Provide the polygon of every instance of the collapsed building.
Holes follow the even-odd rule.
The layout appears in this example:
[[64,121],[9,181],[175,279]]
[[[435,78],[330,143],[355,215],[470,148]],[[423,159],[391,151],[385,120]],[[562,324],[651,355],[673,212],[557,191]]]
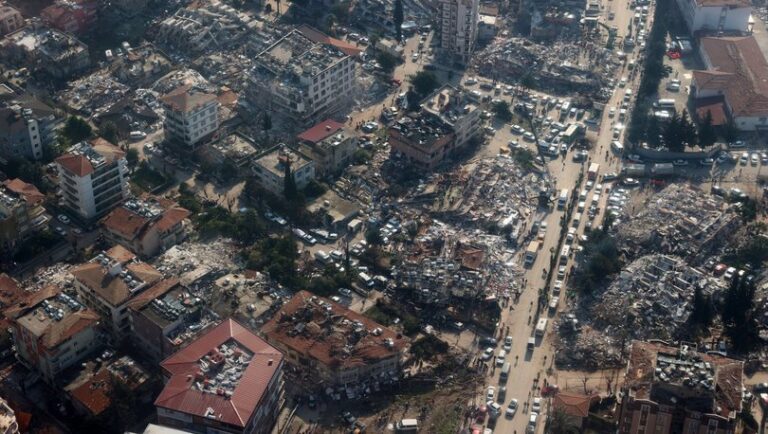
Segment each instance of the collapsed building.
[[73,36],[44,26],[39,23],[35,23],[6,36],[0,43],[0,58],[14,64],[45,73],[55,79],[64,79],[72,76],[90,67],[90,54],[87,46]]

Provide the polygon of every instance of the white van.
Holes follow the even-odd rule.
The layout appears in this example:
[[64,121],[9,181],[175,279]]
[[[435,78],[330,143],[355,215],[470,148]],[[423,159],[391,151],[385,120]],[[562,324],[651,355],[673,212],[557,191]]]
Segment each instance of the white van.
[[418,430],[418,423],[417,419],[402,419],[401,421],[397,422],[395,428],[396,428],[396,432],[400,433],[417,432]]
[[536,429],[537,421],[538,417],[538,413],[531,413],[529,418],[529,422],[526,428],[526,432],[529,433],[534,433]]

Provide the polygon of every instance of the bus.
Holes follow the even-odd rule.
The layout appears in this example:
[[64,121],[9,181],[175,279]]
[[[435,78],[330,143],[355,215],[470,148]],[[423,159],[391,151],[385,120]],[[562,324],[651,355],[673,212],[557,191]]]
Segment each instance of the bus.
[[591,163],[588,170],[588,179],[593,181],[596,179],[599,172],[599,164],[597,163]]
[[525,252],[524,261],[525,266],[531,266],[536,259],[539,247],[539,241],[531,241],[528,246]]
[[396,427],[396,432],[400,433],[417,432],[418,430],[418,419],[402,419],[401,421],[397,422]]
[[547,326],[547,322],[548,322],[546,318],[540,318],[537,323],[535,331],[536,336],[540,337],[544,335],[546,331]]
[[654,105],[654,107],[660,110],[673,111],[677,110],[676,109],[675,104],[675,100],[673,99],[659,99]]
[[614,141],[611,143],[611,147],[613,151],[617,153],[621,153],[624,151],[624,147],[622,143],[618,141]]
[[568,198],[568,189],[562,189],[559,196],[558,201],[558,207],[560,208],[564,208],[567,202]]

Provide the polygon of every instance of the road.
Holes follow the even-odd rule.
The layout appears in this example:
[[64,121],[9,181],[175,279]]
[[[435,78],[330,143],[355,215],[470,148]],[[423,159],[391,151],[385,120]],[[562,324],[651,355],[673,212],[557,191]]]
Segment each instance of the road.
[[[497,419],[494,431],[501,433],[524,433],[528,423],[532,399],[538,395],[545,379],[555,385],[557,373],[549,370],[553,365],[554,352],[550,335],[553,329],[552,319],[544,307],[542,316],[550,319],[544,339],[537,339],[537,345],[532,352],[526,350],[527,340],[533,336],[536,323],[535,312],[539,289],[545,286],[545,276],[541,271],[549,267],[550,251],[559,252],[559,230],[564,211],[553,207],[551,211],[535,216],[547,222],[548,230],[536,260],[525,276],[528,282],[519,302],[511,310],[503,309],[499,337],[511,336],[513,343],[512,349],[506,360],[513,364],[511,379],[506,382],[507,389],[504,410],[511,399],[517,399],[519,403],[517,414],[511,419],[502,415]],[[616,120],[609,117],[609,109],[605,109],[595,145],[590,152],[589,160],[581,163],[573,162],[571,149],[566,156],[549,162],[549,172],[554,175],[558,188],[574,188],[582,168],[585,174],[583,182],[586,182],[586,167],[589,161],[599,163],[602,174],[611,171],[618,172],[620,162],[609,150],[612,139],[612,123]],[[628,0],[605,0],[603,6],[605,22],[618,28],[618,42],[627,34],[628,25],[634,13],[630,9]],[[503,128],[499,132],[487,153],[498,153],[498,147],[510,140],[508,128]],[[494,385],[498,390],[500,383],[500,367],[489,371],[486,386]],[[618,86],[606,107],[621,105],[625,89]],[[595,226],[601,219],[608,195],[603,192],[600,196],[600,212],[594,221]],[[582,215],[577,233],[582,234],[589,223],[586,215]],[[640,74],[636,74],[626,86],[636,88]],[[544,432],[544,414],[537,422],[537,432]],[[563,290],[558,310],[562,309],[568,301]],[[628,75],[626,69],[617,70],[616,80]],[[607,20],[607,14],[612,11],[615,15],[614,20]],[[479,401],[484,402],[486,391],[484,387]],[[573,259],[569,259],[567,267],[571,267]],[[557,119],[555,113],[549,112],[553,119]],[[635,57],[635,52],[628,60]],[[545,402],[543,409],[548,408]]]

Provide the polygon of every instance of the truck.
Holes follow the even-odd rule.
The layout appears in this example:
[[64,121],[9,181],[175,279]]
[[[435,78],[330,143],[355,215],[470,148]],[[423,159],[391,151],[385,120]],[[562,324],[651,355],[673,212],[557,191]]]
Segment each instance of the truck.
[[596,180],[599,173],[599,164],[597,163],[591,163],[588,170],[588,180]]
[[537,323],[535,331],[535,335],[539,337],[541,337],[545,334],[547,326],[548,320],[545,318],[540,318]]
[[525,252],[524,261],[525,266],[532,266],[532,265],[536,259],[539,247],[539,242],[534,240],[530,242]]
[[652,166],[651,171],[652,176],[666,176],[674,174],[674,165],[671,163],[657,163]]
[[626,176],[645,176],[645,165],[643,164],[629,163],[631,164],[625,164],[622,168],[622,174]]
[[581,125],[576,123],[569,125],[567,129],[562,133],[562,139],[567,143],[571,143],[579,137],[582,131]]

